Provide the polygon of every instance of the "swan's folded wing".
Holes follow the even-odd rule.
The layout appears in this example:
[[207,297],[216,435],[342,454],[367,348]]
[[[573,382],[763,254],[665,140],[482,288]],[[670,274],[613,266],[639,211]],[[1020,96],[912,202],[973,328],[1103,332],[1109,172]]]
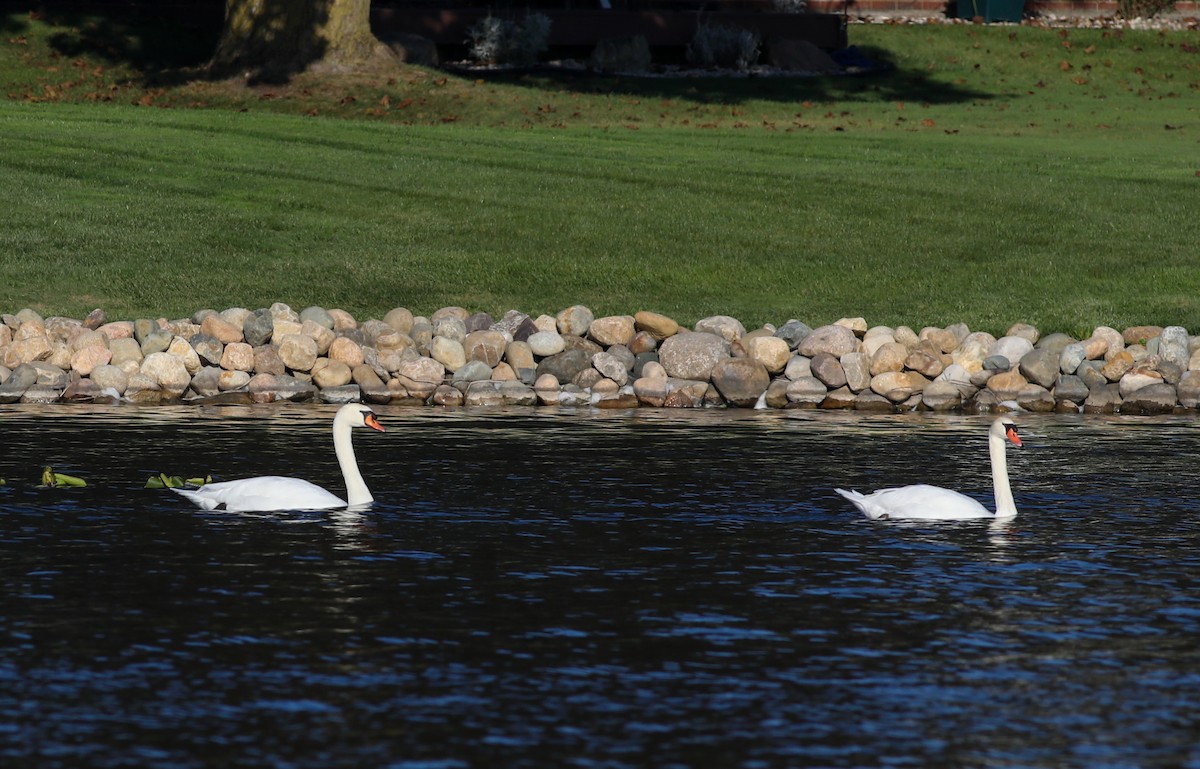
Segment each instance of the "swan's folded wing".
[[315,510],[347,507],[346,502],[318,486],[302,479],[278,476],[258,477],[208,484],[197,489],[173,489],[191,500],[203,509],[210,510],[222,507],[231,512],[240,512],[296,510]]

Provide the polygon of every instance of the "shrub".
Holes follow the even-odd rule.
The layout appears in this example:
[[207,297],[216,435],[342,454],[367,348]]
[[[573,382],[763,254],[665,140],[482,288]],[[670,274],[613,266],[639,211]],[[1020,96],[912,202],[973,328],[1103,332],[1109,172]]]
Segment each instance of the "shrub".
[[695,35],[687,48],[686,56],[689,63],[702,67],[730,68],[740,70],[746,69],[757,60],[760,48],[760,37],[752,31],[733,27],[702,24],[698,27]]
[[525,66],[535,63],[541,53],[547,50],[551,21],[544,13],[532,13],[525,16],[520,23],[512,20],[495,17],[490,14],[479,21],[468,30],[469,52],[472,58],[483,63]]

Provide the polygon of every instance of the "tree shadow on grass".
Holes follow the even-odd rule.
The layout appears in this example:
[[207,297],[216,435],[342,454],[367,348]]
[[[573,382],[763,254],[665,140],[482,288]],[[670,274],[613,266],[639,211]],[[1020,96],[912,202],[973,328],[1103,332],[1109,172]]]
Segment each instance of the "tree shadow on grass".
[[924,72],[907,70],[897,67],[886,50],[859,46],[856,53],[877,64],[872,69],[850,73],[817,75],[780,73],[720,76],[704,73],[676,76],[606,75],[577,68],[543,65],[521,70],[469,70],[469,76],[476,79],[556,93],[580,92],[634,98],[676,100],[712,105],[737,104],[753,101],[789,103],[808,101],[874,102],[901,101],[934,104],[954,104],[994,98],[992,93],[930,80]]
[[206,3],[184,6],[174,4],[140,5],[130,8],[98,2],[92,5],[43,3],[36,11],[13,11],[0,14],[0,28],[10,35],[28,32],[32,18],[43,22],[55,29],[47,41],[52,51],[65,58],[86,57],[103,61],[112,66],[123,65],[141,74],[147,82],[161,74],[201,64],[211,56],[222,25],[223,8],[220,4]]
[[[751,101],[790,103],[813,101],[871,102],[896,101],[949,104],[993,98],[991,94],[928,79],[924,72],[897,68],[886,49],[859,47],[858,54],[880,65],[872,71],[846,75],[653,77],[604,75],[579,69],[543,65],[523,70],[459,71],[462,76],[554,94],[571,93],[609,94],[623,98],[675,100],[708,105],[740,104]],[[10,37],[27,33],[32,15],[55,29],[48,42],[55,53],[66,58],[86,57],[129,68],[143,87],[171,86],[214,75],[205,68],[221,40],[225,5],[219,0],[186,5],[164,4],[126,6],[102,1],[89,4],[42,4],[37,11],[0,11],[0,30]]]

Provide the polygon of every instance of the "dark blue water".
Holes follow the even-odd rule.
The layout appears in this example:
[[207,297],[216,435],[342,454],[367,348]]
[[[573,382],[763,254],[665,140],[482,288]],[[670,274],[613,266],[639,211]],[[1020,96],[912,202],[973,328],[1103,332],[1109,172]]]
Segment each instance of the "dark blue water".
[[[1001,528],[978,522],[913,525],[864,521],[830,490],[930,481],[972,493],[989,505],[984,417],[870,417],[791,412],[454,412],[381,408],[387,434],[355,434],[361,467],[378,501],[368,513],[238,515],[194,510],[172,493],[141,488],[149,474],[295,474],[342,492],[327,433],[332,408],[141,409],[0,409],[0,575],[0,767],[391,767],[397,769],[482,767],[1200,767],[1200,557],[1194,477],[1200,462],[1200,424],[1189,418],[1022,417],[1025,448],[1009,455],[1019,517]],[[36,489],[44,464],[87,478],[86,489]]]

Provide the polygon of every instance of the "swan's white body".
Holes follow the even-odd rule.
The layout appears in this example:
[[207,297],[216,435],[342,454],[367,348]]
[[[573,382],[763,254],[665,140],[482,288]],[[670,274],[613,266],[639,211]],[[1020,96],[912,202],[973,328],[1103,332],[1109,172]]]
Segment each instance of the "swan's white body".
[[996,509],[994,513],[974,499],[955,491],[925,484],[883,489],[869,494],[839,489],[834,490],[853,504],[871,519],[945,520],[1012,517],[1017,514],[1008,476],[1005,448],[1006,440],[1020,447],[1021,442],[1013,422],[1006,418],[1000,418],[993,423],[989,431],[989,449]]
[[347,487],[347,500],[343,500],[315,484],[299,478],[276,476],[263,476],[208,484],[196,489],[173,488],[176,492],[186,497],[203,509],[210,510],[222,507],[231,512],[295,510],[318,510],[361,506],[372,502],[373,498],[358,469],[351,438],[351,429],[358,427],[369,427],[381,432],[385,431],[370,409],[360,404],[347,404],[338,411],[332,424],[335,452]]

